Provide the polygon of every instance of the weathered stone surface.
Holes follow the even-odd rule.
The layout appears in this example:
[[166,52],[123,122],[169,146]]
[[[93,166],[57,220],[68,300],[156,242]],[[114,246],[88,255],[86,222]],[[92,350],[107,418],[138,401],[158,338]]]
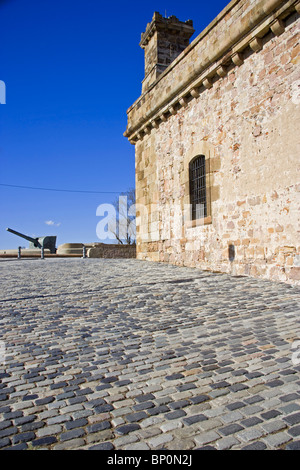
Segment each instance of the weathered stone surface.
[[[136,164],[136,203],[144,207],[144,213],[137,219],[137,259],[164,262],[222,272],[277,280],[300,285],[299,252],[299,175],[299,69],[299,5],[278,0],[269,0],[267,9],[265,0],[243,0],[229,4],[217,18],[170,65],[128,110],[128,126],[125,135],[135,144]],[[190,204],[189,164],[196,155],[205,155],[208,217],[191,221],[190,213],[184,211],[184,206]]]
[[134,245],[103,244],[99,244],[96,246],[92,247],[87,250],[87,256],[90,258],[136,258],[136,246]]

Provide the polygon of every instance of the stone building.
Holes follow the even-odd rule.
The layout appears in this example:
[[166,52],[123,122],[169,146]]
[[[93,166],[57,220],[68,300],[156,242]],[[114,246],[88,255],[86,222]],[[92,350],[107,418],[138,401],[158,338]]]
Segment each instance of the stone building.
[[300,184],[299,176],[300,122],[299,18],[300,0],[232,0],[207,28],[189,44],[194,31],[192,21],[181,22],[174,16],[165,18],[156,12],[142,35],[140,46],[145,50],[145,76],[142,86],[142,94],[127,112],[128,124],[125,135],[135,147],[136,161],[137,237],[137,258],[241,275],[247,275],[299,284],[300,280],[299,228]]

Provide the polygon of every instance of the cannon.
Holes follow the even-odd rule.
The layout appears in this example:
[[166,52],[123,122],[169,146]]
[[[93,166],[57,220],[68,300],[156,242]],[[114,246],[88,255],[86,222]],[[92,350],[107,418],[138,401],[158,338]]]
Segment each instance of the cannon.
[[49,249],[51,254],[55,254],[56,252],[56,236],[49,236],[33,238],[16,231],[9,228],[6,229],[6,230],[20,237],[29,241],[30,242],[29,247],[29,249],[40,248]]

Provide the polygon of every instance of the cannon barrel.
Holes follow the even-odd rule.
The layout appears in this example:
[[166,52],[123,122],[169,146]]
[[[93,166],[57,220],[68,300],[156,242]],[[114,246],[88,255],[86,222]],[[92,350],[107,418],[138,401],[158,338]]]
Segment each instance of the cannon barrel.
[[56,236],[48,236],[33,238],[16,231],[9,228],[6,229],[6,230],[16,235],[29,241],[30,242],[29,249],[38,248],[43,249],[41,248],[48,249],[49,249],[51,254],[55,254],[56,252]]
[[6,230],[20,237],[25,239],[34,244],[34,246],[38,248],[42,248],[42,246],[38,239],[39,238],[33,238],[16,231],[12,229],[8,228]]

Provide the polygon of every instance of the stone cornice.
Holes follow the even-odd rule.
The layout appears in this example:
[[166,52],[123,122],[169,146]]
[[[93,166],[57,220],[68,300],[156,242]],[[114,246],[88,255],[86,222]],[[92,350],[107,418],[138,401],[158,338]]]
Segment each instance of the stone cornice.
[[294,11],[300,12],[300,0],[257,0],[253,6],[243,17],[238,19],[224,37],[210,48],[196,67],[180,81],[179,79],[173,84],[172,89],[165,98],[161,92],[153,105],[146,106],[151,93],[159,86],[161,90],[170,73],[184,60],[188,57],[192,50],[200,44],[206,36],[226,20],[225,15],[240,2],[245,4],[245,0],[233,0],[218,16],[186,49],[162,74],[152,85],[128,110],[128,126],[124,135],[133,145],[150,132],[152,127],[157,128],[161,122],[166,121],[170,116],[175,114],[181,107],[186,106],[191,99],[197,99],[203,91],[212,87],[215,80],[219,80],[226,76],[228,67],[232,63],[237,67],[243,64],[243,52],[248,46],[255,52],[259,52],[262,47],[262,39],[270,30],[276,35],[280,35],[284,30],[284,18]]

